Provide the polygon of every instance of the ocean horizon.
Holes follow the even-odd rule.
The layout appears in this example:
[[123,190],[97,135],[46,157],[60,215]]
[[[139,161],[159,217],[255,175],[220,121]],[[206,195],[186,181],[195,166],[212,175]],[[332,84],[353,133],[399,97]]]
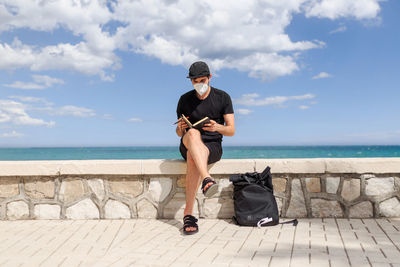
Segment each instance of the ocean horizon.
[[[182,159],[177,146],[95,146],[84,146],[80,147],[76,147],[8,147],[0,148],[0,160],[5,161],[30,160],[78,160],[101,159]],[[377,157],[400,157],[400,145],[319,145],[305,146],[301,145],[297,146],[230,146],[223,146],[223,159],[276,158],[354,158]]]

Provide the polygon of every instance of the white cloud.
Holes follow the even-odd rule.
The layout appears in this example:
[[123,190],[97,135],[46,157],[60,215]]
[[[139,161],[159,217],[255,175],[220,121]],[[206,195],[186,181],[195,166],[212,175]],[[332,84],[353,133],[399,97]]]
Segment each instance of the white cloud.
[[23,102],[37,103],[39,102],[43,103],[48,106],[51,105],[53,105],[54,104],[50,102],[43,98],[27,96],[9,96],[9,98],[15,99],[19,100]]
[[16,132],[14,129],[12,132],[8,133],[4,133],[0,136],[3,137],[9,138],[18,137],[23,137],[24,135],[24,134]]
[[346,26],[342,26],[338,28],[329,32],[329,34],[333,34],[341,32],[345,32],[347,29],[347,27]]
[[17,81],[11,84],[3,84],[3,86],[14,88],[23,89],[44,89],[52,86],[55,84],[63,84],[64,82],[63,80],[55,78],[45,75],[32,75],[34,82],[35,83],[29,82],[25,82]]
[[241,109],[237,109],[236,112],[239,114],[243,115],[247,115],[253,112],[252,110],[240,108]]
[[376,18],[380,10],[379,4],[380,0],[316,0],[318,1],[313,0],[305,2],[305,12],[307,17],[311,17],[313,16],[321,18],[338,19],[336,18],[347,17],[358,19],[371,19]]
[[299,109],[306,110],[304,109],[308,109],[311,107],[309,106],[305,105],[301,105],[300,104]]
[[4,100],[0,99],[0,123],[9,123],[17,125],[45,126],[50,127],[55,125],[54,121],[47,122],[43,120],[30,117],[26,112],[27,106],[19,102],[14,101],[10,100]]
[[140,122],[144,121],[140,118],[131,118],[127,120],[130,122]]
[[[360,20],[377,18],[380,10],[379,0],[289,0],[275,1],[241,0],[237,1],[219,0],[192,1],[188,0],[143,0],[129,1],[125,0],[105,1],[46,1],[2,0],[0,4],[0,32],[23,28],[32,30],[50,32],[61,27],[82,40],[76,43],[67,42],[39,47],[23,44],[17,38],[12,44],[0,43],[0,69],[11,70],[19,68],[28,68],[33,71],[54,70],[73,70],[89,75],[98,75],[104,80],[111,81],[114,77],[112,72],[120,67],[119,59],[116,55],[117,50],[127,51],[144,54],[158,59],[166,64],[187,66],[195,60],[200,59],[208,61],[214,71],[225,68],[233,68],[243,72],[248,72],[250,76],[267,80],[290,74],[299,69],[296,54],[301,51],[323,47],[324,43],[317,40],[292,41],[285,29],[291,22],[294,14],[303,13],[308,17],[336,19],[345,17]],[[32,14],[41,19],[32,20]]]
[[112,115],[110,114],[104,114],[103,117],[103,119],[109,120],[113,120],[114,119]]
[[307,94],[298,96],[280,96],[268,97],[261,99],[260,99],[258,94],[245,94],[239,99],[233,99],[234,103],[236,104],[248,106],[261,106],[276,105],[281,106],[286,102],[296,100],[300,100],[311,99],[315,98],[315,95],[311,94]]
[[312,77],[312,79],[317,79],[328,78],[333,77],[332,75],[325,72],[323,72],[319,73],[319,74]]
[[62,107],[54,109],[54,113],[55,115],[68,116],[68,115],[78,117],[83,117],[81,118],[88,117],[92,117],[96,115],[96,113],[91,109],[69,105],[67,105]]

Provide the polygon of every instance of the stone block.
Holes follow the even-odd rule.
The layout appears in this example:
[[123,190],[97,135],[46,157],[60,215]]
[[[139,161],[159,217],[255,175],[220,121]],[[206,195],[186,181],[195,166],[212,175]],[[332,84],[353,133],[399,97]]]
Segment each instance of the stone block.
[[81,201],[70,207],[66,209],[66,217],[69,219],[99,219],[99,211],[96,205],[89,199],[85,199]]
[[263,159],[255,159],[256,169],[257,172],[262,172],[266,166],[271,166],[271,174],[278,173],[325,173],[325,159],[267,159],[269,160]]
[[103,200],[105,196],[105,192],[104,183],[102,179],[88,179],[87,181],[90,189],[96,196],[101,202]]
[[[185,194],[183,193],[176,193],[174,196],[168,203],[164,208],[163,213],[163,218],[168,218],[166,219],[174,218],[178,220],[182,220],[185,204]],[[193,215],[197,217],[199,216],[198,204],[197,199],[194,204]]]
[[127,219],[131,218],[131,215],[130,210],[128,206],[118,201],[114,200],[108,200],[105,206],[105,218],[108,219]]
[[63,161],[50,161],[53,165],[57,167],[59,174],[66,175],[85,175],[89,174],[96,175],[104,175],[108,174],[115,175],[140,175],[142,168],[142,160],[65,160]]
[[321,192],[321,185],[320,178],[307,178],[305,179],[306,187],[308,192],[314,192],[316,193]]
[[380,215],[384,217],[400,217],[400,204],[399,200],[395,197],[394,197],[380,203],[379,206],[380,211]]
[[145,199],[143,199],[137,203],[137,208],[138,218],[145,218],[152,219],[156,219],[158,216],[157,210],[155,206],[147,200]]
[[340,183],[340,177],[327,177],[326,180],[326,192],[329,193],[336,194]]
[[363,201],[363,202],[357,204],[350,207],[349,212],[349,217],[352,218],[368,218],[373,217],[373,207],[371,202],[367,201]]
[[274,190],[274,192],[278,193],[282,193],[286,191],[286,186],[287,180],[284,178],[273,178],[272,181],[273,186]]
[[343,183],[342,191],[341,195],[345,201],[351,201],[359,197],[360,195],[360,179],[353,179],[349,180],[345,180]]
[[7,208],[6,212],[7,214],[7,218],[11,220],[24,219],[28,219],[29,215],[29,209],[28,204],[23,201],[15,201],[7,204]]
[[45,204],[39,204],[34,206],[34,215],[36,219],[60,219],[60,213],[61,209],[59,205]]
[[205,217],[211,219],[209,218],[216,219],[216,218],[223,219],[231,219],[234,214],[234,208],[233,199],[226,197],[221,197],[217,198],[205,199],[204,206],[204,211]]
[[157,202],[161,202],[170,194],[172,187],[172,179],[170,178],[151,178],[150,180],[149,187],[148,191],[153,201]]
[[223,196],[221,195],[226,196],[232,197],[233,188],[233,184],[227,178],[223,178],[221,179],[215,179],[218,185],[218,193],[214,196],[216,197]]
[[291,193],[291,197],[290,201],[289,206],[286,213],[286,217],[292,218],[296,217],[299,218],[303,217],[307,217],[307,213],[306,209],[304,196],[300,181],[299,179],[293,179],[292,182]]
[[184,176],[180,176],[177,180],[177,187],[181,188],[185,188],[186,184],[186,177]]
[[142,160],[142,174],[151,175],[163,175],[170,174],[168,175],[181,174],[185,174],[186,172],[186,164],[184,160],[177,159],[171,160],[149,159],[145,160]]
[[84,186],[81,180],[80,179],[70,178],[66,178],[68,179],[63,179],[61,185],[59,195],[61,201],[67,202],[78,198],[84,195],[85,191]]
[[214,164],[210,165],[209,171],[211,175],[222,174],[226,174],[230,175],[234,173],[236,173],[253,172],[255,167],[255,161],[252,159],[224,159],[223,161],[219,161]]
[[110,190],[114,193],[118,195],[118,194],[126,197],[130,197],[131,198],[136,197],[143,193],[143,181],[136,178],[131,179],[127,178],[110,178],[109,181]]
[[311,199],[311,204],[312,216],[315,217],[319,218],[334,217],[341,217],[343,216],[343,212],[338,201],[334,201],[321,199]]
[[366,187],[365,192],[366,190],[366,195],[371,196],[378,195],[376,196],[382,195],[393,192],[394,190],[394,179],[393,177],[390,177],[386,178],[371,178],[367,180],[366,181]]
[[279,215],[280,217],[282,213],[282,211],[283,202],[282,198],[275,197],[277,204]]
[[19,194],[19,178],[0,178],[0,197],[5,198],[11,197],[15,196]]
[[42,178],[38,177],[36,178],[25,178],[24,181],[24,186],[26,195],[32,199],[49,199],[54,198],[55,192],[55,188],[54,179],[50,178]]

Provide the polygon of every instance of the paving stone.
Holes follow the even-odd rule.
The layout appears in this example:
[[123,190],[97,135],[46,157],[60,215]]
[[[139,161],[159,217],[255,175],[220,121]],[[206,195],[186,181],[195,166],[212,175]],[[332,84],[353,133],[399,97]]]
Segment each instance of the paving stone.
[[326,180],[326,192],[329,193],[336,194],[340,183],[340,177],[327,177]]
[[220,198],[205,199],[204,205],[204,209],[205,217],[208,218],[213,219],[217,218],[224,219],[231,219],[234,214],[234,208],[233,199],[226,197],[218,197]]
[[291,194],[291,198],[288,209],[286,213],[286,216],[292,218],[296,217],[298,218],[305,217],[308,215],[307,214],[303,192],[301,186],[300,180],[298,179],[293,179],[292,182]]
[[146,218],[153,219],[157,218],[158,215],[157,210],[154,205],[149,202],[148,200],[144,199],[140,201],[139,201],[137,205],[138,218]]
[[122,178],[110,178],[108,181],[110,188],[110,190],[114,193],[118,195],[121,195],[125,197],[129,197],[133,198],[138,196],[143,193],[143,181],[142,181],[138,179]]
[[61,185],[59,195],[60,200],[66,202],[77,199],[78,198],[84,195],[85,191],[84,186],[81,179],[69,178],[65,179],[63,179]]
[[[182,220],[186,201],[185,198],[185,193],[176,193],[174,196],[167,204],[164,208],[164,218],[175,218],[179,220]],[[197,217],[199,216],[198,206],[197,199],[194,204],[193,212],[194,214],[193,215]]]
[[60,214],[61,208],[59,205],[43,204],[39,204],[34,206],[34,214],[35,218],[40,219],[60,219]]
[[125,204],[115,200],[108,200],[105,206],[105,218],[110,219],[117,219],[130,218],[131,216],[129,207]]
[[20,219],[27,219],[29,215],[29,211],[28,204],[23,201],[15,201],[7,204],[7,209],[6,214],[7,212],[7,218],[11,220]]
[[400,217],[400,204],[399,200],[395,197],[394,197],[380,203],[379,206],[380,211],[380,215],[386,217]]
[[393,192],[394,190],[394,180],[393,176],[388,178],[371,178],[366,180],[366,195],[371,196],[377,195],[381,195]]
[[321,187],[320,178],[307,178],[305,179],[306,187],[308,192],[321,192]]
[[25,178],[24,180],[24,184],[25,194],[29,197],[33,199],[39,199],[54,198],[55,193],[55,189],[54,178],[45,178],[41,177],[39,178]]
[[19,181],[14,178],[5,178],[1,177],[0,180],[0,198],[6,198],[18,195],[19,193]]
[[371,202],[367,201],[363,201],[363,202],[357,204],[350,207],[349,212],[349,217],[354,218],[368,218],[373,217],[373,207]]
[[276,193],[282,193],[286,191],[286,187],[287,179],[283,178],[273,178],[272,181],[273,186],[275,194]]
[[92,192],[95,194],[97,198],[101,201],[104,199],[105,195],[105,190],[104,183],[102,179],[87,179],[88,185]]
[[347,201],[351,201],[359,197],[360,195],[360,179],[353,179],[349,180],[345,180],[343,183],[342,191],[341,196]]
[[161,202],[168,196],[171,191],[172,187],[172,179],[170,178],[151,178],[150,180],[149,187],[148,191],[150,195],[155,202]]
[[89,199],[85,199],[81,201],[70,207],[66,209],[66,217],[69,219],[98,219],[99,217],[99,211],[96,205]]
[[342,210],[338,201],[333,201],[321,199],[311,199],[311,203],[312,215],[314,217],[320,217],[324,218],[329,217],[341,217],[344,215],[343,214]]

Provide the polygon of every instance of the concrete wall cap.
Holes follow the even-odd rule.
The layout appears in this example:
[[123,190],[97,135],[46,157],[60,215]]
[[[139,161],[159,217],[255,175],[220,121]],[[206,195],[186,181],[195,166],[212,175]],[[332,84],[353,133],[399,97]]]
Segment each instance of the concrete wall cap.
[[[147,160],[68,160],[46,161],[0,161],[0,176],[43,176],[66,175],[98,175],[102,174],[125,175],[178,175],[185,174],[186,170],[186,165],[184,161],[179,159],[174,160],[156,159],[151,159]],[[257,171],[262,171],[266,166],[270,166],[272,173],[373,173],[377,174],[382,173],[400,173],[400,158],[305,158],[301,159],[224,159],[216,163],[209,166],[211,175],[241,173]]]

